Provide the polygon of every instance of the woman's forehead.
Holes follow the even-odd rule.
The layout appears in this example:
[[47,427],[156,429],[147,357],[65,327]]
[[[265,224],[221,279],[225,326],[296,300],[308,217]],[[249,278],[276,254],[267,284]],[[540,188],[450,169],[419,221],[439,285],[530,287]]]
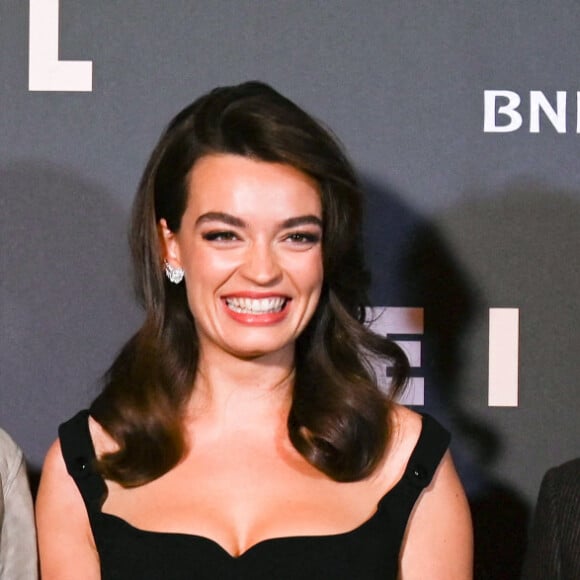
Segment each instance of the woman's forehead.
[[309,176],[289,165],[267,162],[237,155],[221,154],[202,157],[191,170],[188,181],[188,210],[198,213],[204,213],[210,211],[226,211],[233,214],[270,216],[274,219],[287,218],[289,214],[295,215],[310,214],[321,217],[322,213],[321,200],[317,183]]

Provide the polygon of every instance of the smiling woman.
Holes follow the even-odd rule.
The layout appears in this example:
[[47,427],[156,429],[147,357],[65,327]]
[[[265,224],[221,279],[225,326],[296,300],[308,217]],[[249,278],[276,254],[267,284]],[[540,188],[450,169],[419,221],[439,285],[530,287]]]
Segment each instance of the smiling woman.
[[322,209],[318,190],[314,181],[292,167],[229,154],[206,155],[195,164],[189,177],[188,203],[178,233],[171,232],[164,218],[160,220],[165,258],[172,266],[184,269],[188,303],[195,325],[201,358],[197,370],[202,370],[206,364],[208,354],[215,349],[241,356],[286,357],[286,365],[293,366],[294,344],[311,318],[318,303],[323,280],[322,253]]
[[[405,578],[470,578],[471,532],[465,498],[448,452],[448,434],[432,419],[411,412],[391,402],[406,380],[408,362],[396,344],[369,331],[364,318],[368,279],[361,250],[361,195],[353,170],[333,137],[306,113],[267,85],[252,82],[213,90],[179,113],[164,132],[146,167],[133,208],[132,245],[138,293],[146,314],[144,325],[125,346],[106,375],[104,388],[90,408],[62,425],[45,463],[38,499],[39,545],[43,578],[187,578],[366,579]],[[394,374],[391,393],[381,393],[369,360],[378,356],[389,359]]]

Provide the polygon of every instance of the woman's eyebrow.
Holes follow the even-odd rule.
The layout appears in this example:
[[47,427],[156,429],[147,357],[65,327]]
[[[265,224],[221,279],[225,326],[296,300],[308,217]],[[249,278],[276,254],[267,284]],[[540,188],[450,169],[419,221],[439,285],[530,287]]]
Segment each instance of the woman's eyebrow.
[[[218,221],[235,227],[244,228],[248,227],[248,224],[240,218],[224,212],[208,212],[198,217],[194,225],[198,226],[207,222]],[[285,229],[302,226],[303,225],[314,225],[322,228],[323,224],[321,219],[315,215],[309,213],[308,215],[298,216],[286,219],[279,224],[280,228]]]
[[246,222],[239,218],[230,214],[223,212],[208,212],[198,217],[195,223],[196,227],[197,226],[203,223],[213,221],[217,221],[222,222],[235,227],[243,228],[247,227]]
[[321,219],[314,215],[305,215],[291,218],[283,221],[280,225],[283,229],[296,227],[304,225],[315,225],[322,228],[323,224]]

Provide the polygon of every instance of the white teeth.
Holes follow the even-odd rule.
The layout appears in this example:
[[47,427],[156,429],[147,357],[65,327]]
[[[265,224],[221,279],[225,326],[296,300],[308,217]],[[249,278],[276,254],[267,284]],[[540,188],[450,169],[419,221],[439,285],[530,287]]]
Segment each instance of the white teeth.
[[226,303],[229,308],[235,312],[245,314],[262,314],[279,312],[284,306],[286,302],[286,299],[281,297],[274,297],[270,298],[257,299],[247,298],[227,298]]

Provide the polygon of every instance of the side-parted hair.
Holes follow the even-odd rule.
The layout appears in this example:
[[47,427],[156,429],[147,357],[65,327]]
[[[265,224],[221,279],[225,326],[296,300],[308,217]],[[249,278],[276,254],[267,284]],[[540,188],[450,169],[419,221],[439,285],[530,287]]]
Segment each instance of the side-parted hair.
[[[218,88],[196,100],[171,121],[154,150],[142,176],[134,204],[130,237],[137,295],[147,314],[143,325],[121,351],[105,376],[104,389],[91,405],[90,413],[118,444],[118,451],[104,454],[96,464],[102,475],[126,487],[139,486],[161,476],[175,466],[187,451],[183,430],[184,415],[194,387],[198,358],[198,339],[186,295],[185,282],[175,286],[164,277],[162,251],[157,228],[163,218],[172,232],[178,232],[187,205],[189,175],[197,160],[209,154],[230,154],[290,165],[314,179],[321,195],[323,226],[322,244],[324,276],[322,292],[315,313],[296,343],[296,369],[292,404],[287,423],[291,442],[309,463],[336,481],[357,481],[371,474],[384,454],[390,431],[388,418],[392,398],[405,386],[409,368],[405,355],[395,343],[370,331],[365,321],[369,275],[364,266],[361,229],[362,197],[355,173],[335,137],[299,107],[267,85],[256,81],[235,86]],[[392,389],[388,395],[380,391],[369,361],[374,357],[387,357],[392,368]]]

